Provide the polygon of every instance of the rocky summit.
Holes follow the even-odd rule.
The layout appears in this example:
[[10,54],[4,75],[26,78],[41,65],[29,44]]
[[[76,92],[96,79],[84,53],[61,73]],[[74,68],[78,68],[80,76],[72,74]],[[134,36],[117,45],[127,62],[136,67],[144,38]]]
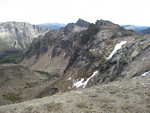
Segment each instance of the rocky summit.
[[[21,52],[21,59],[15,64],[0,64],[0,74],[1,78],[0,83],[0,101],[0,113],[149,113],[150,109],[149,105],[150,103],[149,99],[150,91],[149,93],[150,69],[150,35],[137,33],[132,30],[128,30],[110,21],[102,20],[97,20],[94,24],[81,19],[80,19],[75,23],[71,23],[60,29],[44,31],[42,30],[38,31],[38,36],[34,40],[31,40],[27,48]],[[16,34],[22,32],[22,28],[17,28]],[[34,34],[30,28],[29,32]],[[29,31],[24,29],[24,33]],[[32,38],[36,35],[30,35]],[[22,39],[20,42],[24,42]],[[5,105],[7,104],[13,104],[11,105]]]

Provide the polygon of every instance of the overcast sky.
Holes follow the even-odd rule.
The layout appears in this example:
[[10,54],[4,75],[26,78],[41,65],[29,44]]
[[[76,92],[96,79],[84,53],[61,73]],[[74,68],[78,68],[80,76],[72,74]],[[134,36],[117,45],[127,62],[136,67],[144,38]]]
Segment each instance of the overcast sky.
[[101,19],[113,21],[115,23],[120,24],[124,24],[143,25],[150,26],[150,0],[0,0],[0,22],[11,21],[22,21],[29,22],[33,24],[37,24],[50,22],[54,22],[65,23],[74,22],[79,18],[81,18],[91,22],[95,22],[97,19]]

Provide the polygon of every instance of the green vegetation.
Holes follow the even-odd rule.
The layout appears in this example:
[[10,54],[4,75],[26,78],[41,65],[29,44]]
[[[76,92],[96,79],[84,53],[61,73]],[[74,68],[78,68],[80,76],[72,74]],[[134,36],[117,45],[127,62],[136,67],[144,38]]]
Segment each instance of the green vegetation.
[[36,72],[40,74],[46,75],[48,78],[48,80],[54,79],[55,76],[55,78],[59,77],[59,74],[57,73],[50,72],[52,73],[43,71],[37,70],[33,70]]
[[3,94],[3,98],[4,98],[13,102],[17,102],[21,100],[21,98],[18,94],[12,93],[8,93],[4,95]]
[[0,50],[4,50],[9,48],[9,47],[8,43],[1,39],[0,40]]
[[18,63],[22,60],[23,56],[22,52],[18,51],[19,52],[9,53],[2,56],[0,56],[0,64],[9,63]]

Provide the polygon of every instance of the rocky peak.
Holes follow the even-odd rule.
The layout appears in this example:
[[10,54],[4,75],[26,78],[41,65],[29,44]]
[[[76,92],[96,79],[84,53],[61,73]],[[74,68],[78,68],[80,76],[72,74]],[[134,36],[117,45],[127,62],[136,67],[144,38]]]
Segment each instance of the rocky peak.
[[110,25],[114,24],[110,21],[104,20],[100,19],[102,20],[97,20],[96,23],[96,25]]
[[82,27],[88,27],[90,23],[84,20],[79,18],[77,22],[75,24]]
[[97,24],[95,25],[101,28],[104,27],[121,27],[119,25],[115,24],[110,21],[104,20],[97,20],[95,24]]
[[82,19],[77,19],[79,20],[75,23],[70,23],[67,25],[66,26],[63,30],[66,34],[69,33],[73,33],[80,32],[84,30],[87,30],[90,24],[90,23]]

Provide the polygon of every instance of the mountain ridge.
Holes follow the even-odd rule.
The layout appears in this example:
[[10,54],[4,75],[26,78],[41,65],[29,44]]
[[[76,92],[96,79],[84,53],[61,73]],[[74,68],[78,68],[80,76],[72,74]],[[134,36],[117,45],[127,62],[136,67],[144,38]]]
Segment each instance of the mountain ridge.
[[[149,97],[148,86],[150,70],[150,34],[140,34],[132,30],[127,30],[123,27],[108,20],[98,20],[94,23],[90,23],[84,20],[80,19],[76,22],[67,24],[65,27],[58,30],[49,30],[33,40],[29,46],[22,54],[22,58],[18,64],[12,65],[8,64],[6,65],[0,65],[0,71],[2,79],[0,83],[3,88],[3,95],[0,95],[1,105],[12,104],[16,102],[23,102],[23,103],[0,107],[0,111],[3,113],[12,111],[15,113],[19,111],[21,112],[30,113],[39,111],[39,113],[45,113],[52,112],[56,113],[60,111],[67,113],[72,112],[99,113],[100,110],[103,113],[109,112],[116,113],[134,112],[141,113],[141,110],[145,112],[149,111],[149,101],[147,98]],[[27,101],[31,99],[36,99],[38,100]],[[81,97],[84,100],[78,101]],[[135,103],[135,98],[139,101]],[[10,90],[6,85],[9,84]],[[44,97],[53,95],[52,97]]]
[[[36,69],[51,72],[55,72],[59,73],[62,77],[55,83],[49,87],[57,88],[61,91],[65,91],[76,88],[73,85],[75,81],[78,83],[83,83],[83,85],[86,80],[91,81],[87,85],[87,87],[100,83],[107,83],[114,80],[118,79],[122,77],[131,77],[136,76],[150,67],[148,62],[145,66],[145,69],[139,66],[133,67],[133,62],[140,63],[136,60],[139,56],[144,58],[143,63],[150,58],[145,57],[146,54],[149,56],[149,54],[145,51],[149,51],[149,38],[139,35],[135,32],[126,30],[122,27],[109,21],[102,20],[98,20],[95,24],[89,24],[88,28],[78,26],[74,23],[69,24],[63,29],[59,31],[51,32],[47,33],[38,43],[34,43],[36,47],[41,44],[41,48],[34,48],[34,45],[31,47],[25,56],[30,56],[25,58],[22,64],[27,66],[31,66],[32,69]],[[127,43],[114,53],[110,59],[107,59],[109,55],[113,50],[113,49],[119,42],[120,44],[122,40]],[[90,77],[96,70],[100,73],[91,79]],[[132,73],[132,69],[137,70]],[[142,53],[146,53],[143,57]],[[128,68],[128,66],[132,66],[132,68]],[[142,46],[141,43],[145,43]],[[63,86],[60,84],[64,84]],[[135,69],[139,68],[138,70]],[[78,28],[78,30],[75,29]]]

